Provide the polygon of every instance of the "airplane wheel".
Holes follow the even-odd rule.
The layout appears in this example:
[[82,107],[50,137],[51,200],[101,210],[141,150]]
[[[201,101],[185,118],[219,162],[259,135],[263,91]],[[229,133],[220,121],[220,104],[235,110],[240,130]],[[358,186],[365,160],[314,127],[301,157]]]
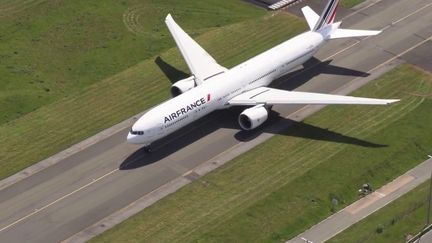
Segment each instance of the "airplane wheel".
[[146,146],[145,145],[144,150],[146,153],[151,153],[152,152],[152,148],[150,146]]

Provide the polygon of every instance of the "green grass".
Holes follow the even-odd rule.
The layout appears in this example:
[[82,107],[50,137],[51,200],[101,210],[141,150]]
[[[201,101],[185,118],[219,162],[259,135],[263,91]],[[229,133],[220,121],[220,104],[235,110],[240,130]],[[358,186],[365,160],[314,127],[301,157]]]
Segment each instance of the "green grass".
[[422,230],[426,223],[426,219],[428,203],[429,189],[430,182],[428,181],[419,186],[412,191],[403,196],[382,209],[378,211],[352,226],[327,242],[329,243],[344,242],[379,242],[386,243],[405,242],[406,236],[409,235],[413,236]]
[[[328,107],[304,121],[291,127],[250,151],[167,197],[133,217],[94,239],[93,242],[171,242],[175,241],[218,242],[264,242],[283,241],[291,238],[357,199],[357,190],[364,182],[371,182],[374,187],[379,187],[424,160],[425,153],[432,145],[432,137],[426,131],[432,130],[432,115],[429,111],[431,104],[432,76],[411,66],[405,65],[364,87],[353,94],[360,96],[391,98],[400,97],[402,101],[392,106],[380,107],[352,106],[334,106]],[[332,198],[338,199],[339,205],[333,206],[331,202]]]
[[[59,151],[123,120],[169,98],[169,90],[170,82],[156,65],[153,57],[139,63],[117,74],[88,86],[78,92],[68,93],[67,96],[41,108],[11,121],[0,125],[0,163],[1,167],[0,178],[8,176]],[[269,15],[220,28],[215,28],[198,37],[198,41],[219,61],[225,66],[230,67],[243,61],[273,46],[306,29],[306,25],[303,21],[286,14],[277,14],[273,16]],[[180,69],[187,71],[186,66],[176,47],[161,53],[163,60]]]
[[346,8],[350,8],[353,7],[358,4],[364,1],[365,0],[342,0],[341,3],[342,6]]
[[[171,13],[193,37],[218,27],[227,25],[264,15],[266,11],[240,1],[200,0],[178,0],[121,0],[94,1],[76,0],[72,1],[62,0],[51,1],[47,0],[16,0],[0,2],[0,125],[60,99],[85,90],[90,85],[112,76],[175,45],[165,26],[164,19],[167,13]],[[143,80],[144,83],[152,80]]]

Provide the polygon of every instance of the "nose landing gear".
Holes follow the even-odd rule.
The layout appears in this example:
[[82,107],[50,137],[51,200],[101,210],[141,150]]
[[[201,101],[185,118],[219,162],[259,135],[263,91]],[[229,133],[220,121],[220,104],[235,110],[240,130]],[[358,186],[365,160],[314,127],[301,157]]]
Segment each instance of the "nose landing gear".
[[149,146],[151,145],[146,145],[148,146],[144,146],[144,152],[149,153],[151,153],[153,151],[151,147]]
[[152,147],[151,149],[150,145],[146,146],[143,147],[145,152],[147,153],[151,153],[152,151]]

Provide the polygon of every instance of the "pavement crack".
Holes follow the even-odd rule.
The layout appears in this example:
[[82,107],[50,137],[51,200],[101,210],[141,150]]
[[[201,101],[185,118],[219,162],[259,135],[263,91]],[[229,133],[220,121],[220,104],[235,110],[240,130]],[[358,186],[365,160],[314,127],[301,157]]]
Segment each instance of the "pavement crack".
[[375,48],[385,53],[389,54],[394,57],[398,56],[400,54],[394,53],[391,51],[390,51],[383,47],[379,45],[374,45],[374,49]]
[[192,171],[188,173],[183,176],[183,177],[192,182],[200,178],[200,175],[197,173],[193,171]]
[[414,36],[419,38],[423,40],[427,40],[430,38],[427,38],[418,34],[419,33],[414,33]]

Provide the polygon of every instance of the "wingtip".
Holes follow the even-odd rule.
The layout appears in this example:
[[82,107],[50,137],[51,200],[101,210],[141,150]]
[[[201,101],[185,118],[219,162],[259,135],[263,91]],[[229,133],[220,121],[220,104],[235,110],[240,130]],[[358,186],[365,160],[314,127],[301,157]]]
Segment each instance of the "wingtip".
[[371,30],[371,35],[378,35],[383,32],[380,30],[373,30],[372,32]]
[[400,101],[400,99],[391,99],[387,100],[387,104],[386,102],[387,106],[389,104],[395,103]]
[[172,20],[173,20],[173,19],[170,13],[167,14],[169,15],[167,15],[165,20],[167,21]]

